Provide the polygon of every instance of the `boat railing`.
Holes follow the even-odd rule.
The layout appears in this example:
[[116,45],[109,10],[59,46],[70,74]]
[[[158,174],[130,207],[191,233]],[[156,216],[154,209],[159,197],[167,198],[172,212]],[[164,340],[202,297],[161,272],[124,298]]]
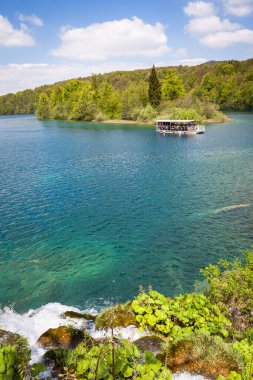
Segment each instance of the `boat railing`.
[[158,132],[165,133],[190,133],[188,134],[195,133],[204,133],[205,131],[205,126],[198,123],[198,122],[191,120],[187,121],[157,121],[156,127],[156,131]]

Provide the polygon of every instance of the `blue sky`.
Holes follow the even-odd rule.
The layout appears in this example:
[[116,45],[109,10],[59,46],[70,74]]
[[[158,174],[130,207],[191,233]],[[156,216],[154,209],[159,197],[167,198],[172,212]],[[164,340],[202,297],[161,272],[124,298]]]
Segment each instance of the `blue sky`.
[[7,0],[0,3],[0,94],[17,91],[64,79],[111,71],[149,67],[153,65],[176,65],[183,64],[192,65],[211,60],[236,59],[245,59],[253,57],[253,0],[197,0],[193,1],[181,0],[126,0],[95,0],[91,1],[81,0]]

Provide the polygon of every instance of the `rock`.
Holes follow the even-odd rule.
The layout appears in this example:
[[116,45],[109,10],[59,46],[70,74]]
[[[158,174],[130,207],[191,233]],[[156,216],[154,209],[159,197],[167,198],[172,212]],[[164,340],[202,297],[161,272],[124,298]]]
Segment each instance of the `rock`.
[[[57,378],[60,373],[64,372],[64,367],[68,367],[68,365],[72,362],[73,358],[73,349],[64,347],[55,347],[57,348],[52,348],[47,351],[43,356],[43,361],[47,367],[51,368],[53,372],[52,371],[53,378]],[[89,349],[98,344],[96,341],[85,332],[81,344],[85,346]]]
[[170,347],[157,355],[157,358],[173,372],[187,372],[204,376],[205,378],[216,379],[219,375],[228,376],[231,371],[241,372],[235,358],[232,355],[225,343],[220,338],[201,334],[202,335],[193,335],[182,339],[172,343]]
[[76,329],[72,327],[62,326],[57,327],[59,328],[50,328],[39,337],[38,342],[40,345],[46,348],[49,347],[57,347],[61,346],[66,348],[75,347],[84,339],[87,334],[85,331]]
[[66,311],[60,316],[63,318],[81,319],[83,318],[83,319],[95,321],[96,317],[96,316],[86,313],[80,313],[73,311]]
[[151,351],[155,354],[157,354],[161,349],[162,345],[165,341],[164,339],[156,335],[151,335],[149,336],[145,336],[133,342],[140,350],[142,352],[144,352],[146,350]]
[[122,327],[127,327],[131,325],[133,325],[137,326],[137,325],[134,312],[131,305],[131,302],[127,302],[126,304],[118,304],[103,311],[97,315],[95,325],[96,323],[96,329],[105,329],[107,330],[113,327],[113,328]]
[[14,346],[19,350],[17,351],[29,351],[29,347],[26,339],[20,335],[15,333],[10,332],[5,330],[0,329],[0,344],[3,346],[13,345]]

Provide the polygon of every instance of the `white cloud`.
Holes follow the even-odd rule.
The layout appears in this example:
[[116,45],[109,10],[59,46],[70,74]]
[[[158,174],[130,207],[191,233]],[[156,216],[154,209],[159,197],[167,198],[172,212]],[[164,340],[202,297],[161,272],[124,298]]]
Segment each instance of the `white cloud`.
[[220,32],[206,35],[199,40],[202,44],[212,48],[222,48],[236,44],[240,43],[241,44],[248,44],[253,45],[253,30],[245,29],[241,29],[239,30],[227,32]]
[[190,33],[197,34],[208,34],[213,32],[230,31],[236,30],[240,29],[240,25],[235,23],[230,22],[228,19],[221,20],[218,16],[213,15],[208,17],[195,18],[191,19],[187,25],[186,28]]
[[206,60],[208,59],[202,58],[195,58],[191,59],[184,59],[180,61],[175,62],[174,65],[181,65],[194,66],[202,64],[208,61]]
[[187,57],[188,53],[188,50],[185,48],[180,48],[176,49],[176,50],[172,52],[172,55],[177,58],[182,58]]
[[253,0],[223,0],[224,7],[227,14],[229,14],[240,17],[247,16],[251,14],[253,10]]
[[194,66],[202,64],[208,61],[204,58],[188,58],[190,59],[172,60],[164,62],[157,63],[155,66],[157,67],[162,66],[180,66],[178,65],[187,66]]
[[34,15],[29,15],[19,14],[18,17],[19,20],[23,22],[28,22],[32,24],[32,25],[39,26],[43,26],[44,24],[43,20],[38,17],[37,16],[33,14]]
[[0,45],[8,47],[13,46],[34,46],[35,42],[33,38],[29,33],[26,26],[23,24],[21,24],[20,29],[14,29],[12,25],[9,20],[5,17],[1,15],[0,16]]
[[188,16],[199,17],[206,17],[214,14],[215,13],[215,9],[213,4],[209,2],[199,1],[195,1],[197,2],[190,2],[184,7],[184,11]]
[[[211,48],[224,48],[238,43],[251,44],[253,45],[253,30],[244,28],[239,24],[231,22],[228,18],[222,19],[216,15],[212,4],[201,1],[194,2],[189,2],[187,6],[184,9],[185,13],[191,17],[185,29],[192,34],[201,36],[199,40],[200,43]],[[223,4],[230,13],[234,12],[237,7],[240,16],[244,12],[241,7],[253,4],[253,0],[222,0]]]
[[153,25],[144,23],[144,21],[134,16],[132,19],[125,19],[93,24],[83,28],[76,28],[66,27],[61,30],[60,37],[62,41],[62,45],[51,52],[53,55],[70,59],[81,60],[106,60],[112,57],[127,56],[152,57],[164,55],[170,51],[167,42],[167,38],[165,32],[165,28],[160,22]]

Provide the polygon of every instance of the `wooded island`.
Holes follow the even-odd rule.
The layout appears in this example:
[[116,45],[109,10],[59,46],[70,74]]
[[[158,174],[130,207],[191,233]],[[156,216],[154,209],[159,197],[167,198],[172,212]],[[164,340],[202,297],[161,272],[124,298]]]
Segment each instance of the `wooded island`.
[[225,121],[227,117],[218,110],[252,111],[253,107],[253,59],[242,61],[237,60],[217,62],[210,62],[196,66],[160,67],[147,70],[119,71],[103,74],[92,75],[86,78],[79,78],[38,87],[33,90],[27,90],[13,94],[8,94],[0,97],[0,115],[17,114],[27,114],[36,113],[38,118],[43,120],[48,119],[93,121],[118,120],[128,120],[140,123],[153,122],[156,118],[193,119],[199,120],[212,119],[219,121]]

